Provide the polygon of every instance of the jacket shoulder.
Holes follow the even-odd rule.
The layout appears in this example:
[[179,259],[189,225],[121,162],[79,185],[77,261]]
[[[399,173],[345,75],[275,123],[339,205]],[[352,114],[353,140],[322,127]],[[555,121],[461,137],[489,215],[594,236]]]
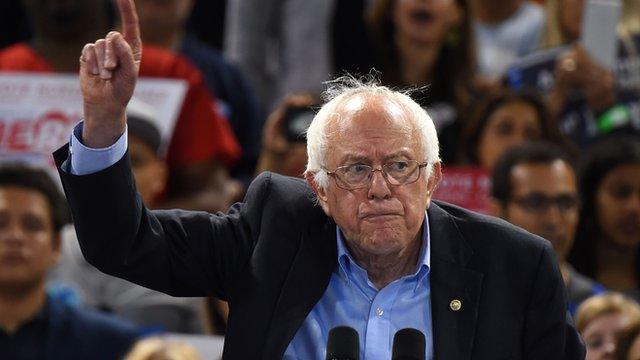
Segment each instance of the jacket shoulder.
[[478,213],[450,204],[442,202],[436,202],[437,206],[443,210],[453,221],[465,240],[472,248],[475,253],[482,256],[486,253],[487,256],[504,255],[516,256],[531,255],[535,253],[539,254],[544,251],[549,251],[553,252],[550,243],[546,240],[506,221],[495,217]]

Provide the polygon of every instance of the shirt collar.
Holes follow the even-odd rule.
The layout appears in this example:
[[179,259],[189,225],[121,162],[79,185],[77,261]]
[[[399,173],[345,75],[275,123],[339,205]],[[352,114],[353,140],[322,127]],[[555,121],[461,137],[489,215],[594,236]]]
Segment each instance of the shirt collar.
[[[420,284],[429,271],[430,267],[431,250],[430,241],[430,234],[428,218],[426,210],[422,228],[422,242],[416,270],[411,276],[417,276],[417,282],[416,287]],[[360,268],[355,261],[346,246],[343,234],[340,228],[336,226],[338,258],[338,275],[347,282],[349,282],[349,278],[348,273]]]

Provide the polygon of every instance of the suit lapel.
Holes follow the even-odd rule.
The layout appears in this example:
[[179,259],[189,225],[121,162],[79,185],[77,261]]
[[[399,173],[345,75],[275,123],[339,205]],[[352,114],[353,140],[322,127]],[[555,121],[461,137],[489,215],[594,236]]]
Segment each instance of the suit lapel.
[[337,261],[336,234],[336,224],[323,215],[316,217],[316,223],[311,223],[301,239],[299,248],[281,291],[267,335],[266,350],[264,355],[265,359],[281,358],[288,345],[307,316],[326,290]]
[[428,211],[431,245],[431,300],[434,354],[435,359],[470,359],[472,353],[483,274],[465,267],[473,254],[472,250],[462,236],[452,217],[441,208],[432,202]]

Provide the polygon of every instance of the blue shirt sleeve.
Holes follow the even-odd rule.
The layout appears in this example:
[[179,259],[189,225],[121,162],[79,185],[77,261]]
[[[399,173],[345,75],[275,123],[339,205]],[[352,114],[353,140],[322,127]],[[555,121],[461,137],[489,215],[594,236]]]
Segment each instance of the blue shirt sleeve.
[[127,137],[127,128],[114,144],[108,147],[96,149],[87,147],[80,141],[82,134],[83,122],[79,122],[74,128],[70,141],[69,158],[66,162],[68,167],[66,170],[72,174],[77,175],[88,175],[105,169],[113,165],[121,159],[125,154],[128,146]]

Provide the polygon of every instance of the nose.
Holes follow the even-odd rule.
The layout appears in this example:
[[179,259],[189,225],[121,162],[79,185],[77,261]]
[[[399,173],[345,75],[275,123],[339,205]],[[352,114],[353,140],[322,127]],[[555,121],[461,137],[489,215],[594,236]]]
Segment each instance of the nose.
[[0,228],[0,241],[4,242],[8,244],[18,244],[24,241],[25,237],[25,232],[21,225],[16,221],[12,221],[7,224],[4,227]]
[[390,186],[385,177],[381,169],[373,169],[371,176],[372,176],[368,194],[369,199],[383,199],[388,198],[391,194]]
[[628,200],[627,205],[629,209],[638,212],[640,212],[640,189],[636,190],[632,195],[630,195]]

